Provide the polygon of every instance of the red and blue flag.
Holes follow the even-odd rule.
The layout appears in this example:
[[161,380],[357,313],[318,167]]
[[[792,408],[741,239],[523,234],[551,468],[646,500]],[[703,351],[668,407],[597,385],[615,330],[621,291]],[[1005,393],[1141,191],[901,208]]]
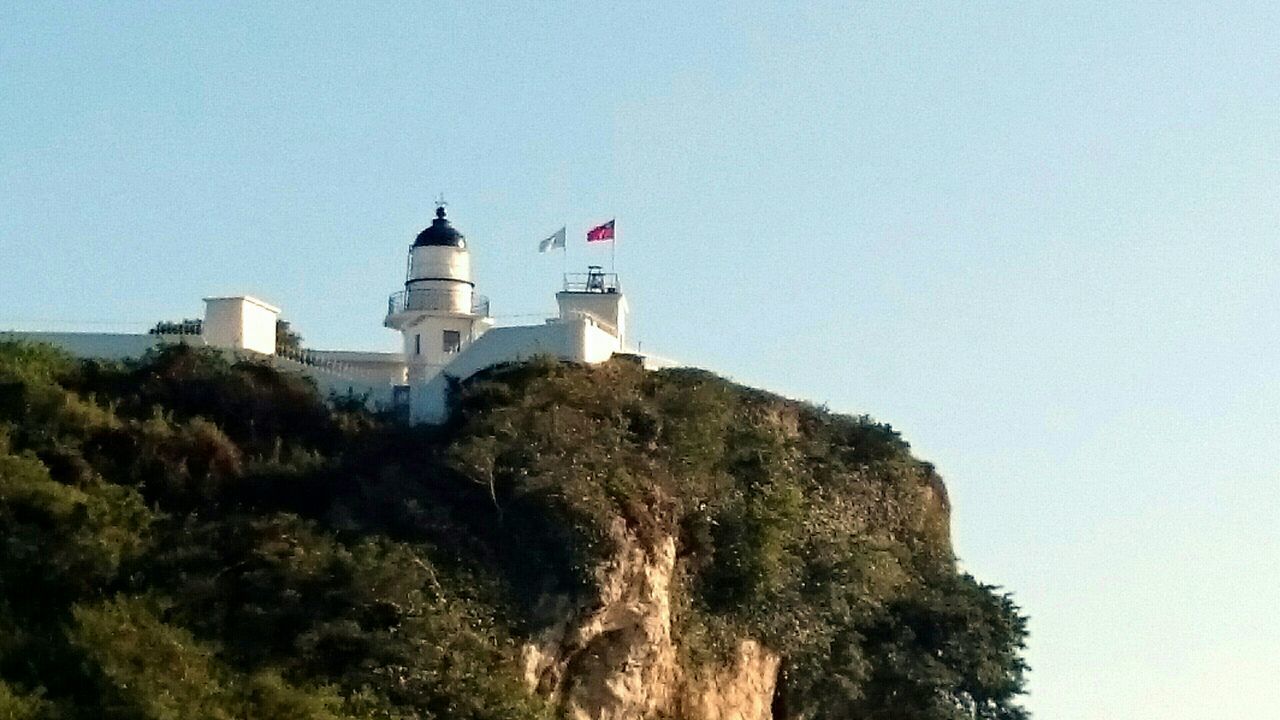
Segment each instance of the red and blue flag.
[[615,236],[615,220],[611,220],[606,223],[595,227],[588,231],[586,238],[587,242],[601,242],[614,240]]

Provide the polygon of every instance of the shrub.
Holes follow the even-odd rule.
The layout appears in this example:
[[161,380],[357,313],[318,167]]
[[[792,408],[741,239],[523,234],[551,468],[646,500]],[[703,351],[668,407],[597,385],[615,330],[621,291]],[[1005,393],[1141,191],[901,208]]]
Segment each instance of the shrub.
[[701,662],[755,638],[784,657],[778,705],[792,716],[1020,719],[1025,622],[1008,596],[957,572],[947,538],[948,506],[940,478],[891,427],[864,416],[845,417],[738,386],[697,370],[644,371],[628,361],[582,367],[545,359],[493,368],[453,387],[451,421],[441,428],[405,427],[368,414],[353,401],[324,402],[309,383],[256,363],[234,363],[218,352],[168,346],[133,364],[79,363],[43,347],[0,342],[0,689],[0,716],[96,718],[550,718],[552,710],[523,686],[519,645],[553,618],[541,615],[548,595],[590,598],[597,569],[625,543],[679,542],[674,593],[675,636],[686,662]]

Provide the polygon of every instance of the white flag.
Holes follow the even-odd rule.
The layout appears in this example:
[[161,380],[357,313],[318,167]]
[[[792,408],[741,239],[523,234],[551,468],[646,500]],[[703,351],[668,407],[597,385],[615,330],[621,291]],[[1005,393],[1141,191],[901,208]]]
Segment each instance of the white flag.
[[566,247],[566,227],[563,227],[555,233],[543,240],[539,244],[539,253],[545,253],[554,249]]

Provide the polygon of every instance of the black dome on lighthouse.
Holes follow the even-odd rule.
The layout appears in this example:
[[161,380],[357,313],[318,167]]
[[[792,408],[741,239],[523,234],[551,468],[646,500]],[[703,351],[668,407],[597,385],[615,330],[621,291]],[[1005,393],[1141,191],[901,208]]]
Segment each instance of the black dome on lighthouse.
[[412,247],[431,246],[466,248],[465,237],[453,227],[447,219],[444,206],[439,206],[436,210],[436,217],[430,226],[419,233]]

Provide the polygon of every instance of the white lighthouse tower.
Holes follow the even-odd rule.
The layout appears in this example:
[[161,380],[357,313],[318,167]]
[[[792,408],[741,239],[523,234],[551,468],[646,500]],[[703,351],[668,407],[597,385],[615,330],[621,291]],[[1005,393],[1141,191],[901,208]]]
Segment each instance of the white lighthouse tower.
[[411,384],[421,383],[436,375],[470,344],[492,326],[487,298],[474,292],[470,256],[465,237],[451,226],[442,203],[431,225],[419,234],[410,248],[405,289],[390,296],[384,325],[402,333],[407,380]]

